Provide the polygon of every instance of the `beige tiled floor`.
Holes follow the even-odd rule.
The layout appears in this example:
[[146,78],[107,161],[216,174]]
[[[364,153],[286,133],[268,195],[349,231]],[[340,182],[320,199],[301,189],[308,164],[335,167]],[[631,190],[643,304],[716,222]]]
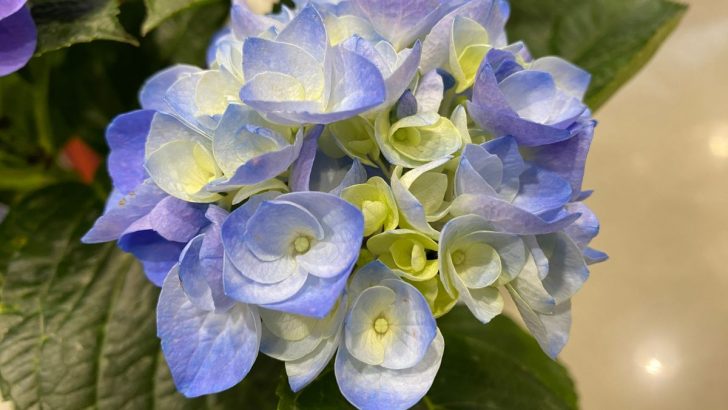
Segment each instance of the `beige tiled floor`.
[[728,409],[728,0],[695,0],[682,25],[646,69],[596,115],[601,123],[590,157],[585,187],[596,189],[596,194],[589,202],[602,220],[602,232],[595,245],[611,254],[611,261],[593,268],[591,279],[575,300],[572,339],[562,355],[578,383],[584,409]]

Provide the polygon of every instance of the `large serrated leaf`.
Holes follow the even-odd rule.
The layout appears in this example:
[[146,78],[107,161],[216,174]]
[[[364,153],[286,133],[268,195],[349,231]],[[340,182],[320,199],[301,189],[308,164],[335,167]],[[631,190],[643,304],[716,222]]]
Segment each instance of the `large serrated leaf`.
[[147,16],[142,27],[142,34],[145,35],[156,27],[165,20],[182,11],[200,4],[212,2],[214,0],[144,0],[147,10]]
[[117,0],[32,0],[31,11],[38,30],[38,43],[36,55],[70,46],[77,43],[83,43],[95,40],[113,40],[137,45],[136,39],[128,34],[124,29],[117,18],[119,8]]
[[51,409],[107,408],[112,409],[236,409],[242,406],[259,409],[274,408],[274,390],[281,371],[281,365],[261,356],[249,378],[226,393],[193,400],[186,399],[176,392],[160,350],[155,330],[154,311],[159,291],[148,282],[132,257],[117,250],[113,244],[89,246],[78,241],[98,214],[101,205],[89,189],[78,185],[64,185],[38,191],[13,207],[7,220],[0,225],[0,337],[0,384],[3,399],[12,401],[18,409],[36,408]]
[[687,6],[666,0],[512,0],[512,15],[507,28],[511,41],[524,40],[536,56],[559,55],[592,72],[593,80],[586,100],[593,109],[597,109],[647,63],[679,22],[687,10]]
[[[440,370],[429,393],[415,408],[420,409],[456,410],[475,409],[577,409],[577,398],[574,386],[565,368],[545,355],[541,350],[535,340],[511,320],[504,316],[496,317],[488,326],[478,322],[465,307],[457,307],[437,322],[445,338],[445,352]],[[317,380],[301,392],[293,394],[284,379],[276,391],[280,398],[277,410],[308,410],[353,408],[346,403],[338,390],[332,371],[328,370]]]

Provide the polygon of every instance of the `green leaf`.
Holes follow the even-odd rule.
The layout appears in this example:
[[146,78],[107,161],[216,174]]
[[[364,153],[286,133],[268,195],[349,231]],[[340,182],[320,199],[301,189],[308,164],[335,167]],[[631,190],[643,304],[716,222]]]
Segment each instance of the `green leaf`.
[[430,408],[445,409],[546,409],[577,409],[577,396],[567,370],[544,354],[534,339],[506,316],[499,316],[485,326],[478,322],[466,308],[459,306],[437,321],[445,337],[445,351],[441,368],[435,381],[423,404]]
[[[144,0],[147,10],[147,16],[142,27],[142,34],[145,35],[158,26],[163,21],[182,11],[190,8],[194,6],[213,1],[214,0]],[[226,4],[229,2],[221,2]]]
[[587,95],[587,103],[595,110],[605,103],[615,92],[638,72],[652,57],[679,22],[687,10],[687,6],[667,0],[513,0],[511,18],[507,28],[510,41],[524,40],[535,56],[559,55],[590,71],[593,76],[591,87]]
[[83,43],[102,39],[137,44],[136,40],[126,32],[117,18],[119,11],[118,1],[114,0],[32,0],[31,11],[38,30],[38,44],[36,55],[70,46],[77,43]]
[[[478,322],[466,308],[459,306],[437,321],[445,339],[445,351],[441,367],[429,393],[415,408],[420,409],[455,410],[468,409],[577,409],[577,398],[573,383],[566,369],[543,353],[534,339],[507,317],[499,316],[486,326]],[[278,410],[338,409],[351,408],[340,394],[332,370],[330,369],[300,393],[293,394],[284,379],[280,383],[277,392],[279,399]]]
[[151,36],[158,49],[158,58],[179,63],[193,64],[199,66],[206,66],[206,51],[214,34],[222,28],[229,15],[229,4],[225,2],[216,2],[211,4],[207,4],[185,10],[169,18],[153,32]]
[[274,388],[281,372],[281,364],[261,356],[249,377],[241,384],[225,393],[194,400],[185,399],[176,392],[156,338],[154,311],[159,291],[147,281],[137,262],[111,244],[88,246],[78,241],[96,217],[101,206],[88,188],[78,185],[64,185],[50,188],[31,194],[12,208],[7,220],[0,225],[0,304],[0,395],[20,408],[199,409],[273,408],[275,401]]

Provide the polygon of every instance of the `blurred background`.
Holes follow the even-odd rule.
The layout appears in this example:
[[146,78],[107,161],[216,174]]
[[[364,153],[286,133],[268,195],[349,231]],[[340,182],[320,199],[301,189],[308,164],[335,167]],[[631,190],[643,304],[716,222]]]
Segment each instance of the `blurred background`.
[[590,280],[574,300],[572,337],[561,357],[575,378],[583,409],[728,409],[728,191],[728,40],[728,0],[692,0],[685,19],[650,64],[596,114],[600,123],[588,163],[585,187],[597,191],[588,202],[602,221],[602,231],[593,246],[610,253],[610,261],[593,267]]

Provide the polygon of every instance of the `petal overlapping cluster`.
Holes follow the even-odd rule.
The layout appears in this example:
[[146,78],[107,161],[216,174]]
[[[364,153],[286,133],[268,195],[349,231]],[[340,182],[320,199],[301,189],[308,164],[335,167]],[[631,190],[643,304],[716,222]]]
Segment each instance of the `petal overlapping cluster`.
[[589,247],[600,223],[583,201],[591,194],[582,190],[584,167],[596,124],[582,98],[590,81],[588,73],[554,56],[533,60],[523,43],[508,44],[504,28],[510,10],[506,0],[298,1],[295,9],[282,8],[278,14],[256,15],[244,1],[235,0],[230,24],[211,41],[206,69],[178,64],[151,77],[140,92],[141,110],[119,116],[106,130],[111,153],[107,164],[115,187],[106,210],[83,240],[87,242],[118,241],[119,246],[137,256],[151,280],[162,288],[158,310],[158,334],[178,390],[190,397],[223,391],[245,378],[259,352],[284,362],[291,388],[297,392],[313,381],[332,360],[341,393],[361,409],[409,408],[427,393],[437,373],[445,346],[436,322],[460,301],[484,324],[503,311],[503,294],[509,294],[544,351],[555,357],[567,342],[570,323],[570,300],[588,278],[588,264],[605,260],[606,255]]

